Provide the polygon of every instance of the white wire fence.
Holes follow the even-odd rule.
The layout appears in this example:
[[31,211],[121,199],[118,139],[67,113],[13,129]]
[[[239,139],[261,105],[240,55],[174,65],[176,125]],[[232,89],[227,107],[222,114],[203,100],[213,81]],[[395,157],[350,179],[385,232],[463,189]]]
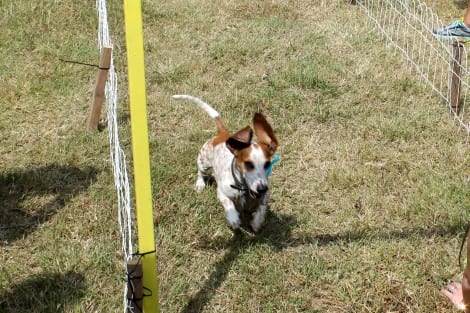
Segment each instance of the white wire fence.
[[[117,194],[117,209],[119,225],[122,238],[122,249],[124,257],[124,270],[127,263],[133,256],[132,223],[132,214],[130,185],[128,175],[126,156],[120,144],[119,135],[119,129],[117,113],[118,101],[118,80],[113,61],[113,57],[111,57],[111,63],[105,88],[107,123],[109,138],[110,156],[114,177]],[[106,0],[96,0],[99,24],[98,31],[98,47],[101,52],[103,47],[112,47],[112,43],[109,30],[107,14]],[[133,301],[128,301],[128,286],[126,282],[124,286],[124,312],[134,312],[134,305]]]
[[433,33],[434,29],[446,26],[433,11],[425,3],[418,0],[353,0],[350,2],[364,10],[370,20],[387,40],[387,42],[405,57],[423,84],[428,87],[441,98],[461,127],[470,133],[470,112],[466,111],[467,97],[469,90],[469,74],[467,66],[467,50],[464,44],[452,41],[438,40]]

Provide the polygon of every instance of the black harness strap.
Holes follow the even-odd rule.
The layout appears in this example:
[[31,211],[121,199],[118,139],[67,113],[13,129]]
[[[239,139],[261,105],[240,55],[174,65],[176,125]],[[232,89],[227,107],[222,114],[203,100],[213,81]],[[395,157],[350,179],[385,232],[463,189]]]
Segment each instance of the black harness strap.
[[235,182],[236,183],[229,186],[241,192],[245,192],[248,191],[248,188],[245,182],[241,182],[237,177],[235,173],[236,169],[235,159],[234,157],[232,163],[231,168],[232,176]]

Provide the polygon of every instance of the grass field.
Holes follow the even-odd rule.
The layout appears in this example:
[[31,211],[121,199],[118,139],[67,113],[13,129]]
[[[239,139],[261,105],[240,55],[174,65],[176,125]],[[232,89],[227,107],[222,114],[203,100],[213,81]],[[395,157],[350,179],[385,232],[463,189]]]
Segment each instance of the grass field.
[[[362,11],[343,0],[247,1],[168,0],[143,2],[153,200],[156,229],[161,312],[457,312],[438,291],[449,280],[459,279],[458,250],[469,217],[470,195],[468,135],[460,131],[439,99],[420,84],[401,57],[388,48]],[[0,312],[121,312],[124,278],[114,185],[109,159],[107,131],[91,134],[85,130],[97,69],[63,62],[58,59],[98,63],[95,1],[24,1],[0,0],[0,84],[0,153]],[[273,167],[270,210],[263,232],[234,239],[212,187],[197,195],[193,189],[196,176],[195,158],[202,143],[214,133],[215,126],[207,115],[191,104],[170,100],[174,93],[188,93],[202,98],[219,110],[227,125],[234,131],[247,125],[253,113],[262,110],[275,129],[280,143],[281,162]],[[109,0],[108,6],[116,65],[120,79],[121,140],[125,149],[130,152],[130,126],[127,100],[126,63],[122,2]],[[461,3],[439,0],[426,2],[446,21],[463,14]]]

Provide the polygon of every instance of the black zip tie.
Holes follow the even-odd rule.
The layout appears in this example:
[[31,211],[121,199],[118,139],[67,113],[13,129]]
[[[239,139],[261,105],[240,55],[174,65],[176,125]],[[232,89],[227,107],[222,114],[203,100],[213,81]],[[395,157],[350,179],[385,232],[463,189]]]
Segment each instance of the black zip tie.
[[[139,298],[135,297],[135,292],[133,282],[133,280],[142,279],[142,276],[134,276],[134,271],[130,271],[132,272],[126,272],[127,280],[129,284],[130,289],[131,293],[131,297],[126,297],[127,301],[127,305],[129,308],[131,304],[135,306],[140,312],[143,312],[142,308],[139,306],[138,302],[142,300],[143,300],[144,297],[150,297],[153,295],[152,290],[144,286],[142,286],[142,296]],[[132,254],[132,256],[138,256],[137,264],[141,263],[143,256],[154,253],[157,251],[155,250],[154,250],[142,253],[137,252]]]
[[[127,304],[128,308],[130,305],[128,304],[132,304],[141,312],[143,312],[142,307],[139,306],[138,302],[143,300],[146,297],[150,297],[153,295],[151,290],[148,288],[144,286],[142,286],[144,292],[142,296],[142,297],[139,298],[135,297],[133,290],[132,291],[132,296],[131,298],[127,298]],[[145,294],[145,292],[146,291],[149,293]]]
[[[141,298],[136,297],[135,292],[134,285],[133,281],[142,279],[142,276],[135,276],[133,275],[134,271],[132,271],[126,273],[128,285],[130,289],[130,293],[131,297],[127,297],[127,306],[130,307],[135,306],[138,310],[139,312],[143,312],[142,307],[137,303],[143,299],[143,294]],[[138,261],[140,264],[140,257]],[[144,288],[143,285],[142,288]]]
[[148,292],[146,293],[148,294],[143,293],[142,297],[139,298],[135,297],[133,292],[132,295],[134,297],[129,298],[128,296],[127,300],[130,301],[138,301],[143,300],[143,298],[147,297],[151,297],[153,293],[152,292],[150,289],[144,286],[142,286],[143,290]]
[[156,250],[152,250],[152,251],[142,253],[138,252],[132,254],[132,256],[139,256],[141,257],[146,255],[151,254],[156,252]]
[[59,60],[63,62],[75,64],[88,66],[93,67],[95,67],[101,70],[108,70],[111,68],[103,68],[99,66],[100,65],[86,63],[77,61],[67,60],[66,60],[59,58]]
[[[142,253],[137,252],[132,254],[132,256],[138,256],[137,263],[137,264],[141,263],[142,257],[146,255],[151,254],[156,252],[156,250],[153,250],[148,252]],[[128,275],[126,275],[128,279],[132,277],[130,276],[135,272],[134,271],[126,273]],[[139,277],[135,276],[134,278],[142,278],[141,276]]]

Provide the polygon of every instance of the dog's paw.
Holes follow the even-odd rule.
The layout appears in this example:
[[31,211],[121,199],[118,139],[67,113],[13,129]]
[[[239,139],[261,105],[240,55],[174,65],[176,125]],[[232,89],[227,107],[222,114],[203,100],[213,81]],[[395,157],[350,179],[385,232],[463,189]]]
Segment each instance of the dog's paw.
[[204,179],[200,178],[198,178],[196,182],[195,187],[196,192],[201,192],[205,187],[206,186],[205,183]]
[[232,230],[234,238],[235,237],[242,237],[243,233],[241,229],[240,228],[236,229],[229,228]]
[[240,228],[241,222],[240,218],[239,217],[239,213],[235,210],[231,211],[228,211],[226,215],[227,221],[229,225],[234,231]]
[[262,224],[258,223],[254,222],[256,221],[251,221],[250,224],[251,227],[251,231],[255,234],[259,233],[260,230],[262,226]]
[[235,221],[228,221],[228,223],[231,228],[231,229],[235,231],[240,229],[241,224],[239,220]]
[[258,233],[261,229],[263,224],[264,224],[265,218],[266,210],[267,209],[263,208],[259,210],[253,215],[252,221],[251,219],[250,224],[250,225],[254,233]]

